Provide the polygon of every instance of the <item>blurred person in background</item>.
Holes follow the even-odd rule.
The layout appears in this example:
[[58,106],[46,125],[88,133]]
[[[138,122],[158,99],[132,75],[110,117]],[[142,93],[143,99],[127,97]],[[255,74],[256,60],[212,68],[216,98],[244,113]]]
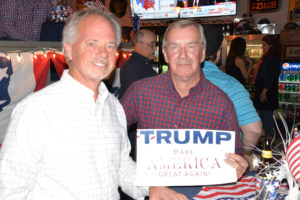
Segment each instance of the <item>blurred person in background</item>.
[[[120,81],[121,85],[119,91],[119,99],[121,99],[127,89],[133,82],[149,77],[153,76],[157,74],[152,67],[152,62],[154,58],[155,54],[156,46],[156,35],[151,31],[146,29],[142,29],[138,31],[133,35],[133,50],[132,54],[123,64],[120,69]],[[130,153],[131,157],[135,160],[136,156],[136,134],[137,124],[135,123],[128,127],[128,134],[132,148]]]
[[249,93],[242,84],[233,77],[221,71],[217,65],[220,64],[221,56],[221,46],[223,39],[223,33],[220,27],[213,25],[205,25],[204,29],[207,45],[206,52],[206,56],[203,69],[204,74],[206,78],[225,92],[233,103],[234,105],[238,120],[239,126],[241,130],[242,134],[242,141],[245,153],[246,154],[251,154],[253,148],[257,143],[259,139],[262,134],[262,123],[253,105],[253,102],[251,101]]
[[156,47],[156,36],[151,30],[143,29],[136,32],[133,37],[133,45],[134,43],[132,55],[128,58],[121,67],[120,72],[120,80],[121,84],[119,94],[119,99],[121,99],[124,93],[129,86],[134,82],[141,79],[156,75],[157,73],[153,70],[152,65],[152,60],[154,59]]
[[266,137],[274,137],[274,130],[273,111],[278,108],[278,79],[280,72],[280,49],[279,40],[278,36],[272,35],[265,35],[262,39],[263,55],[255,70],[254,76],[255,80],[255,90],[254,105],[257,110],[262,121]]
[[230,75],[237,79],[241,84],[245,85],[247,79],[248,81],[249,77],[252,67],[252,63],[251,59],[245,56],[246,46],[246,40],[240,37],[237,37],[231,41],[230,48],[226,61],[225,66],[225,72]]

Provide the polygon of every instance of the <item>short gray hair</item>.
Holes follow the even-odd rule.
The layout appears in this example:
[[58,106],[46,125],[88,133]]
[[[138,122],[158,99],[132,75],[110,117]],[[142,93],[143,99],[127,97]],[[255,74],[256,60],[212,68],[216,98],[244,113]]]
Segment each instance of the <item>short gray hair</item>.
[[[67,21],[64,27],[63,32],[63,40],[62,38],[63,50],[65,54],[64,45],[65,43],[69,43],[71,44],[75,42],[77,35],[77,30],[79,22],[86,17],[92,15],[97,15],[102,17],[108,20],[111,24],[115,32],[116,38],[116,47],[117,49],[121,42],[121,34],[122,30],[119,22],[116,16],[113,14],[102,9],[97,8],[93,7],[95,8],[87,8],[79,10],[73,13]],[[65,55],[65,56],[67,60],[67,56]]]
[[194,22],[190,20],[181,20],[174,22],[169,25],[165,32],[162,43],[163,48],[165,49],[167,45],[168,35],[169,32],[174,28],[184,28],[189,26],[193,26],[199,30],[200,36],[200,40],[201,48],[204,49],[206,48],[206,41],[202,25]]
[[132,41],[134,45],[139,41],[143,39],[145,34],[144,35],[144,31],[142,30],[137,31],[134,35],[133,38],[133,40]]

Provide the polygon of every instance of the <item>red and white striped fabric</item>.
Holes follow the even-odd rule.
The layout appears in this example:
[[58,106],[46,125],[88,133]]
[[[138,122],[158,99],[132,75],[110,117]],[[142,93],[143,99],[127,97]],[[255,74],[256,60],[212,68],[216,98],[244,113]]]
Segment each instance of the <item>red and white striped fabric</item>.
[[[229,184],[217,186],[211,186],[203,187],[203,188],[198,195],[197,195],[192,199],[197,200],[201,200],[205,199],[210,200],[251,200],[256,199],[256,180],[255,176],[244,176],[236,183]],[[276,200],[282,200],[286,199],[287,194],[285,193],[287,192],[281,192],[277,194]],[[288,187],[286,182],[280,184],[280,191],[285,191],[289,188]]]
[[286,152],[286,160],[288,164],[290,171],[296,181],[300,181],[300,137],[296,137],[296,138],[292,140],[292,141],[289,145]]
[[203,187],[203,188],[199,194],[194,197],[195,200],[202,199],[216,200],[225,199],[249,199],[255,197],[256,193],[256,181],[255,177],[251,176],[244,176],[236,183],[229,184],[217,186],[211,186]]
[[[24,98],[31,93],[39,90],[43,88],[46,84],[47,79],[50,66],[50,59],[52,59],[58,75],[60,77],[63,70],[67,67],[66,62],[63,55],[55,54],[55,60],[53,57],[53,53],[47,53],[46,56],[42,53],[35,56],[30,52],[25,52],[20,54],[14,53],[4,54],[0,53],[0,144],[2,143],[7,127],[9,123],[11,113],[16,104]],[[7,55],[10,57],[9,59]]]

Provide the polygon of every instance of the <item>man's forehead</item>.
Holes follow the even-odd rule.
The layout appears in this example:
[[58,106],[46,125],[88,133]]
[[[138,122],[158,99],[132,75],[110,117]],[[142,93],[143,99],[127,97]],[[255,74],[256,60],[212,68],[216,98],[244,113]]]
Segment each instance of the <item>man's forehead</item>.
[[200,46],[200,40],[198,39],[186,38],[188,37],[182,38],[175,37],[173,38],[169,38],[167,42],[167,44],[173,45],[176,44],[183,44],[187,45],[194,44],[199,44]]
[[150,32],[145,32],[145,34],[144,38],[150,40],[156,40],[156,35],[154,33]]

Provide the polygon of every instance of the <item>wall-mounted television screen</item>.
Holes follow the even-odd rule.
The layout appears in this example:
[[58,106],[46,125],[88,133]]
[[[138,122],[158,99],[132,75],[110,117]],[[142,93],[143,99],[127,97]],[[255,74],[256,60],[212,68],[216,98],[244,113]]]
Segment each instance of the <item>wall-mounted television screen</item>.
[[130,0],[131,6],[131,11],[139,16],[141,20],[152,19],[160,19],[183,18],[189,18],[206,17],[219,16],[236,15],[237,1],[229,0]]

